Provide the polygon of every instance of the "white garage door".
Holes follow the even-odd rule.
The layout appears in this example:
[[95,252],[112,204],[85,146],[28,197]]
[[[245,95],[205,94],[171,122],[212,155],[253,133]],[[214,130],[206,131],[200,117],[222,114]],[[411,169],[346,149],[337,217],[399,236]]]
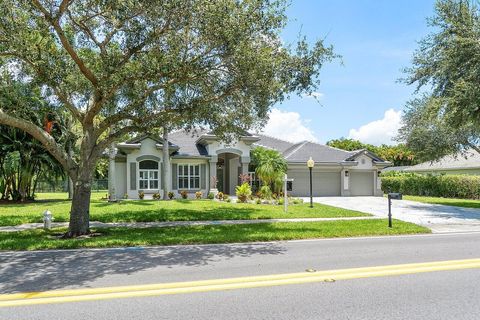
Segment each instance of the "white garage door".
[[[313,172],[312,176],[313,196],[340,196],[340,172]],[[294,196],[301,196],[305,197],[310,195],[310,187],[309,172],[306,170],[305,172],[297,171],[288,172],[288,177],[294,179],[292,185],[292,189],[291,194]]]
[[372,196],[373,194],[374,183],[373,178],[373,172],[356,172],[350,171],[350,176],[349,180],[350,186],[350,194],[353,196]]

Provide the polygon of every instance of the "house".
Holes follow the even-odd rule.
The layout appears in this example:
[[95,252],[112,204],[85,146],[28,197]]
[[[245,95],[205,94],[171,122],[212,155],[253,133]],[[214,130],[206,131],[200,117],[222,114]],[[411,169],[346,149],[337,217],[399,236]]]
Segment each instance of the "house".
[[234,196],[240,173],[252,173],[250,166],[250,151],[257,146],[278,150],[288,162],[288,177],[294,179],[288,189],[293,196],[309,196],[309,172],[306,163],[311,156],[315,162],[313,170],[313,196],[363,196],[370,195],[381,196],[379,172],[390,164],[367,150],[346,151],[311,142],[292,143],[262,134],[246,134],[238,138],[236,142],[229,145],[224,144],[218,137],[206,131],[196,130],[191,132],[179,131],[169,134],[170,168],[167,168],[167,180],[162,182],[161,173],[165,169],[162,157],[163,139],[149,135],[141,136],[117,145],[117,151],[110,156],[109,192],[119,198],[124,198],[126,194],[131,199],[138,198],[139,191],[143,191],[147,195],[155,193],[162,194],[165,183],[177,197],[180,191],[186,190],[192,198],[196,191],[201,191],[205,197],[211,191],[216,191],[212,183],[212,177],[217,177],[217,190]]
[[458,154],[456,155],[448,155],[436,161],[430,161],[404,168],[401,170],[389,170],[392,171],[396,171],[411,172],[423,174],[457,174],[480,175],[480,154],[471,148],[463,155]]

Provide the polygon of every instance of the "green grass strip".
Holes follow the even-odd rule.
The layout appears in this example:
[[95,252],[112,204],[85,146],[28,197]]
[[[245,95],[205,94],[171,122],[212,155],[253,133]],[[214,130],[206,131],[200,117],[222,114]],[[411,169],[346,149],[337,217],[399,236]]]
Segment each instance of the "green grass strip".
[[65,229],[58,229],[47,231],[40,229],[7,233],[0,233],[0,250],[29,250],[52,249],[97,248],[134,246],[203,244],[271,241],[317,238],[351,237],[429,233],[429,229],[410,223],[394,220],[394,227],[390,229],[387,225],[387,220],[374,220],[337,221],[317,222],[281,223],[267,223],[244,225],[220,225],[156,228],[113,228],[97,229],[92,231],[101,233],[101,236],[88,238],[63,240],[57,239],[54,235],[65,231]]

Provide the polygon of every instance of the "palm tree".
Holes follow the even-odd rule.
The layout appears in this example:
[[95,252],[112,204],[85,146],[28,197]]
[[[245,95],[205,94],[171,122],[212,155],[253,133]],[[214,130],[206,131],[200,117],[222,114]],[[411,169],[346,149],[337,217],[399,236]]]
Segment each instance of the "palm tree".
[[252,164],[255,168],[255,172],[258,178],[262,181],[263,185],[268,186],[275,192],[281,191],[283,183],[283,177],[287,170],[287,163],[283,156],[278,151],[261,147],[257,147],[251,151],[252,159]]
[[[64,171],[60,164],[45,149],[42,144],[28,134],[21,130],[6,126],[0,126],[0,198],[5,199],[10,197],[14,200],[33,200],[37,183],[39,179],[56,179],[60,177],[64,178]],[[30,112],[29,115],[31,121],[41,126],[44,122],[46,117],[55,117],[55,123],[50,134],[61,144],[69,137],[64,137],[63,132],[69,132],[66,130],[62,130],[62,125],[61,113],[62,107],[39,103],[38,94],[38,90],[28,84],[22,83],[17,83],[13,88],[18,91],[20,99],[15,98],[8,90],[0,90],[0,101],[5,105],[16,106],[20,106],[28,104],[33,105],[36,112]],[[19,107],[19,113],[23,109]]]

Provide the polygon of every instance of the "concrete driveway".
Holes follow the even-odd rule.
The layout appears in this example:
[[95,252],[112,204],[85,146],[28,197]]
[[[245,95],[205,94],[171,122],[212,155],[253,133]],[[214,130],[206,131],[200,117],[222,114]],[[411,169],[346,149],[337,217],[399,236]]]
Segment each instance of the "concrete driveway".
[[[435,233],[480,231],[480,209],[458,207],[423,203],[405,200],[398,201],[392,200],[392,214],[393,218],[417,224],[428,227]],[[372,214],[376,216],[387,217],[388,211],[388,202],[387,198],[381,197],[315,197],[313,202],[316,202],[347,209],[355,210]],[[309,201],[309,198],[304,198],[304,201]]]

